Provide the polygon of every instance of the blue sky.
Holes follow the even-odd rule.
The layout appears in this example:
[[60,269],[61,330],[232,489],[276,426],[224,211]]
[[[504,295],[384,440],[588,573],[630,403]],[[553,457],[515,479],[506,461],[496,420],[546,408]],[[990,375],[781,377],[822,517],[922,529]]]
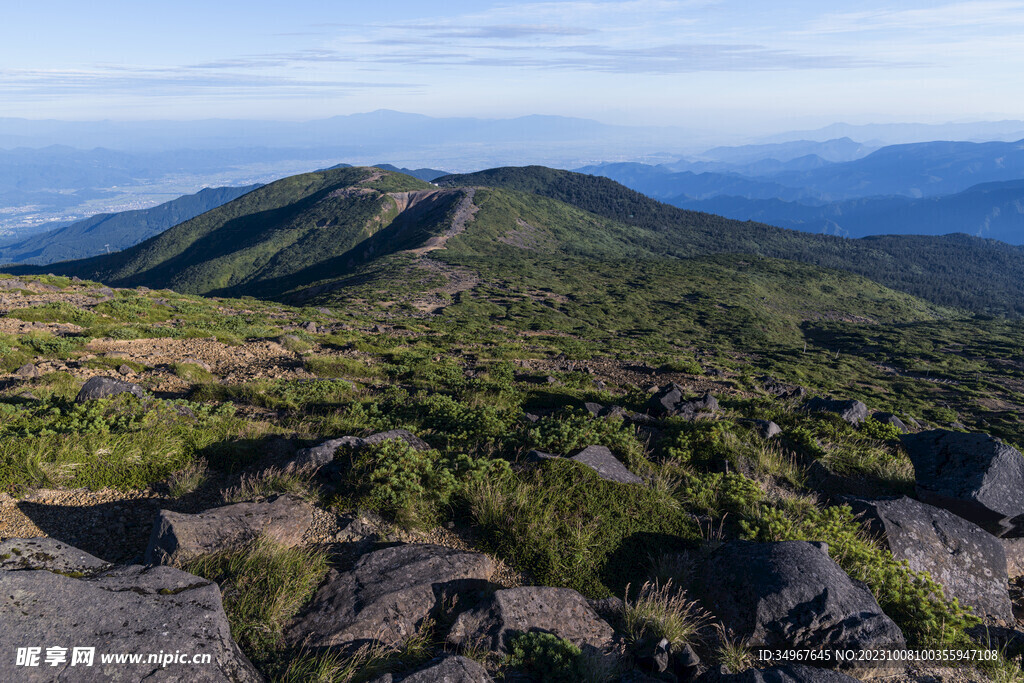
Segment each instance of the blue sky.
[[588,117],[612,123],[678,125],[704,129],[727,126],[754,133],[835,122],[943,121],[1024,118],[1024,49],[1024,0],[969,0],[958,2],[860,2],[657,0],[534,2],[395,1],[375,3],[316,0],[129,2],[120,0],[89,3],[60,1],[5,3],[0,24],[0,116],[70,119],[232,118],[307,119],[386,108],[432,115],[513,116],[538,113]]

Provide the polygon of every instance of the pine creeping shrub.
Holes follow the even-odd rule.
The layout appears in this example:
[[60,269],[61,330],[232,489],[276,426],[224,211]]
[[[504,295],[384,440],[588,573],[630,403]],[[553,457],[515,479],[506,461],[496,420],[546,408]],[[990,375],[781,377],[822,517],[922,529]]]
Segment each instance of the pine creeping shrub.
[[580,668],[581,651],[579,647],[551,633],[543,632],[529,632],[516,635],[510,642],[510,653],[503,664],[508,667],[519,669],[533,681],[556,683],[579,683],[583,680]]
[[926,573],[911,570],[905,562],[898,561],[886,550],[869,538],[865,530],[855,518],[849,506],[835,506],[822,509],[811,506],[781,508],[762,504],[754,516],[740,522],[743,537],[749,540],[764,541],[806,540],[827,542],[830,555],[852,578],[864,582],[871,590],[883,611],[901,627],[910,647],[946,646],[971,647],[971,643],[964,630],[981,622],[955,600],[945,600],[943,588]]
[[737,473],[702,472],[695,474],[685,473],[682,485],[675,495],[688,509],[718,517],[729,513],[745,515],[764,499],[764,493],[759,484],[755,481]]
[[642,566],[636,560],[659,551],[677,551],[695,543],[700,535],[690,516],[672,498],[646,487],[620,484],[600,479],[590,468],[568,460],[544,461],[534,468],[467,488],[464,495],[473,520],[480,528],[483,545],[518,569],[531,575],[537,584],[572,588],[590,597],[599,598],[622,592],[627,584],[642,578]]
[[527,447],[550,453],[568,456],[591,445],[602,445],[607,447],[634,469],[644,468],[648,464],[644,454],[644,448],[637,435],[635,427],[624,421],[615,419],[597,418],[588,412],[577,409],[568,408],[557,414],[543,418],[526,432]]
[[867,437],[881,441],[895,441],[899,440],[901,433],[896,426],[878,421],[872,417],[868,417],[861,425],[861,432]]
[[510,463],[501,459],[476,459],[463,454],[445,456],[437,450],[418,451],[399,439],[393,439],[358,450],[352,457],[347,479],[358,503],[391,519],[410,526],[427,525],[437,522],[452,503],[453,497],[479,482],[498,480],[510,476]]

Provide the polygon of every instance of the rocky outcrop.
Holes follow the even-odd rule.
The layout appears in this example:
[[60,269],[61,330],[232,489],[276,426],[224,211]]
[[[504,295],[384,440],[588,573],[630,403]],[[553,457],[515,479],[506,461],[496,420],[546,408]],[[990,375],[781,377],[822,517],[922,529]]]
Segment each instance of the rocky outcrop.
[[289,547],[298,546],[313,522],[313,507],[295,496],[281,495],[259,502],[246,502],[214,508],[198,514],[184,514],[162,509],[155,520],[146,554],[146,563],[179,565],[199,556],[243,545],[261,535],[271,541]]
[[868,409],[865,404],[857,400],[844,400],[816,397],[806,403],[804,407],[809,412],[830,413],[835,414],[848,423],[855,426],[859,425],[868,417]]
[[290,644],[317,647],[343,646],[377,640],[390,645],[400,645],[415,633],[425,619],[436,613],[443,600],[458,596],[461,604],[471,603],[477,592],[484,588],[494,569],[493,560],[480,553],[461,551],[430,544],[408,544],[386,548],[366,554],[347,572],[331,570],[308,606],[286,628],[286,639]]
[[405,430],[399,429],[377,433],[367,437],[345,436],[326,441],[316,446],[299,450],[286,466],[288,471],[307,468],[318,468],[327,465],[333,461],[336,452],[339,448],[358,449],[393,439],[402,440],[416,450],[424,451],[430,449],[429,444]]
[[1024,458],[1016,449],[989,435],[977,433],[972,434],[945,430],[932,430],[903,436],[901,440],[914,466],[917,495],[923,501],[948,510],[979,525],[998,536],[1022,536],[1023,527],[1015,518],[1024,514]]
[[799,648],[838,648],[867,649],[903,647],[905,643],[901,630],[882,611],[873,596],[863,584],[853,581],[828,555],[826,544],[795,541],[768,543],[733,541],[722,545],[695,568],[689,592],[738,636],[748,638],[752,646]]
[[563,588],[528,586],[497,591],[470,611],[462,613],[454,622],[447,641],[454,646],[483,646],[492,651],[506,651],[510,638],[517,634],[540,630],[552,633],[579,646],[589,646],[602,649],[610,645],[614,631],[594,610],[583,596],[571,589]]
[[[232,639],[217,584],[170,567],[119,566],[94,573],[96,559],[72,548],[48,547],[60,557],[51,569],[0,568],[0,650],[10,654],[0,658],[0,680],[153,681],[245,682],[262,680]],[[149,653],[210,655],[210,664],[148,662]],[[17,666],[15,654],[19,648],[41,647],[39,667]],[[102,654],[143,653],[148,658],[141,663],[102,663]],[[74,660],[74,648],[93,648],[92,667]],[[48,648],[59,648],[56,667],[44,662]],[[25,540],[16,540],[8,549],[25,544]],[[77,566],[82,578],[71,572]]]
[[684,399],[685,391],[680,385],[673,382],[661,388],[652,396],[648,403],[648,409],[652,414],[660,416],[680,416],[691,420],[699,414],[709,414],[717,412],[719,408],[717,400],[709,392],[697,399],[688,400]]
[[769,376],[763,376],[759,379],[762,383],[762,388],[769,394],[781,399],[787,399],[802,398],[806,395],[807,391],[804,387],[798,385],[782,382]]
[[29,379],[38,378],[41,374],[37,367],[31,363],[26,363],[15,370],[13,374],[22,379]]
[[482,665],[471,659],[460,656],[445,655],[429,662],[423,667],[415,672],[406,675],[386,674],[375,679],[370,683],[491,683],[493,680]]
[[848,501],[854,511],[863,515],[875,534],[882,536],[897,560],[905,560],[914,571],[927,571],[945,590],[947,598],[957,598],[960,602],[973,608],[975,614],[1000,623],[1013,623],[1012,605],[1007,590],[1007,567],[1005,551],[999,540],[976,525],[949,512],[906,497],[887,499],[855,499]]
[[75,402],[80,403],[88,401],[106,398],[124,393],[129,393],[141,399],[146,398],[146,392],[140,385],[109,377],[96,376],[87,380],[75,398]]

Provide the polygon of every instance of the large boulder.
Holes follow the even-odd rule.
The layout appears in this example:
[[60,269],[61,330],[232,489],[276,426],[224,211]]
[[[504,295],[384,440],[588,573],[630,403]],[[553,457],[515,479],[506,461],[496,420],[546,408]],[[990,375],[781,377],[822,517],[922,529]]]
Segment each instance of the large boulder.
[[485,554],[456,550],[432,544],[409,544],[385,548],[366,554],[347,572],[331,570],[307,607],[286,628],[286,639],[290,644],[314,647],[344,646],[377,640],[389,645],[400,645],[417,632],[423,621],[437,612],[443,601],[459,598],[462,605],[486,586],[487,580],[494,571],[493,561]]
[[917,495],[923,501],[948,510],[979,525],[998,536],[1022,536],[1022,524],[1014,518],[1024,514],[1024,458],[1016,449],[989,435],[942,430],[932,430],[900,437],[914,466]]
[[448,642],[455,647],[483,647],[492,651],[507,651],[509,639],[517,634],[535,631],[550,632],[579,646],[588,646],[603,649],[610,645],[614,634],[612,629],[596,612],[582,595],[571,589],[563,588],[529,586],[499,590],[471,610],[459,615],[449,633]]
[[590,467],[603,479],[614,482],[636,484],[643,483],[643,479],[629,471],[612,453],[607,447],[598,445],[591,445],[574,455],[570,459]]
[[200,556],[227,549],[239,547],[261,535],[272,541],[288,547],[298,546],[313,522],[313,507],[295,496],[279,495],[260,502],[244,502],[210,509],[198,514],[185,514],[161,509],[154,523],[145,557],[148,564],[167,564],[178,565]]
[[660,416],[680,416],[691,420],[699,414],[717,412],[719,408],[717,400],[709,392],[697,399],[685,400],[685,390],[678,384],[672,382],[657,390],[648,402],[648,409],[652,414]]
[[79,575],[95,574],[113,565],[79,549],[49,537],[23,539],[15,538],[0,541],[0,570],[31,569],[41,569],[60,574]]
[[853,510],[863,515],[875,534],[884,537],[895,559],[907,561],[912,570],[928,572],[944,588],[947,598],[957,598],[960,602],[973,608],[975,614],[1000,623],[1013,623],[1012,607],[1007,588],[1007,568],[1006,555],[1000,540],[974,524],[947,511],[907,497],[882,499],[855,499],[848,501]]
[[462,656],[452,655],[445,655],[429,662],[417,671],[406,675],[386,674],[374,679],[371,683],[491,683],[493,680],[482,665],[471,659]]
[[730,674],[712,669],[697,679],[699,683],[859,683],[857,679],[835,670],[813,667],[797,664],[761,669],[749,669],[737,674]]
[[806,403],[804,407],[809,412],[822,412],[835,414],[848,423],[855,426],[859,425],[868,417],[868,409],[865,404],[857,400],[844,400],[816,397]]
[[146,398],[146,391],[139,385],[114,378],[97,376],[87,380],[75,398],[75,402],[80,403],[88,401],[106,398],[124,393],[129,393],[141,399]]
[[286,471],[308,468],[318,468],[330,464],[334,459],[336,451],[342,447],[355,450],[371,445],[377,444],[387,440],[395,439],[402,440],[416,450],[423,451],[431,449],[429,444],[404,429],[398,429],[374,434],[367,437],[345,436],[326,441],[316,446],[299,450],[293,458],[286,464]]
[[900,629],[882,611],[866,586],[851,579],[828,555],[826,544],[795,541],[768,543],[733,541],[724,544],[706,557],[695,569],[689,592],[738,636],[747,638],[753,647],[872,649],[905,647],[905,641]]
[[[97,559],[74,549],[50,547],[61,557],[53,569],[0,568],[0,651],[6,653],[0,660],[0,680],[7,681],[174,681],[229,682],[237,683],[263,680],[233,641],[217,584],[171,567],[119,566],[95,572]],[[20,648],[37,648],[38,666],[18,665],[16,655]],[[142,663],[103,662],[104,655],[143,654]],[[187,654],[185,662],[149,660],[151,653]],[[91,666],[75,658],[91,651]],[[193,656],[209,657],[208,664],[192,663]],[[55,667],[46,662],[47,651],[54,655]],[[18,547],[27,542],[19,539],[6,548]],[[75,570],[74,557],[82,558]]]

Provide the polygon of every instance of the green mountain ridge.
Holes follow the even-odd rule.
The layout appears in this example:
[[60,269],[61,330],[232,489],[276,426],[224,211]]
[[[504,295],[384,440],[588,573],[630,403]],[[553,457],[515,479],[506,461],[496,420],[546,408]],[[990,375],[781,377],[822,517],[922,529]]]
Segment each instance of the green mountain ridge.
[[[715,255],[737,254],[799,262],[865,277],[885,287],[928,300],[934,309],[953,307],[980,313],[1017,313],[1024,309],[1024,256],[990,241],[953,238],[880,237],[858,240],[810,234],[679,209],[657,202],[604,178],[538,167],[506,168],[440,178],[433,184],[380,168],[342,167],[282,179],[181,224],[120,253],[47,266],[45,272],[97,280],[113,286],[167,288],[189,294],[240,296],[308,302],[347,296],[345,288],[366,292],[376,283],[381,297],[399,294],[406,299],[450,289],[451,274],[438,271],[457,267],[489,282],[518,279],[536,269],[536,284],[567,290],[548,262],[553,258],[599,275],[606,263],[653,262],[668,273],[679,261]],[[863,279],[819,275],[854,293],[866,291]],[[21,266],[5,268],[11,273],[45,271]],[[809,270],[793,268],[794,277],[805,277]],[[784,269],[775,269],[773,277],[785,279]],[[810,301],[807,310],[818,309],[821,302]]]

